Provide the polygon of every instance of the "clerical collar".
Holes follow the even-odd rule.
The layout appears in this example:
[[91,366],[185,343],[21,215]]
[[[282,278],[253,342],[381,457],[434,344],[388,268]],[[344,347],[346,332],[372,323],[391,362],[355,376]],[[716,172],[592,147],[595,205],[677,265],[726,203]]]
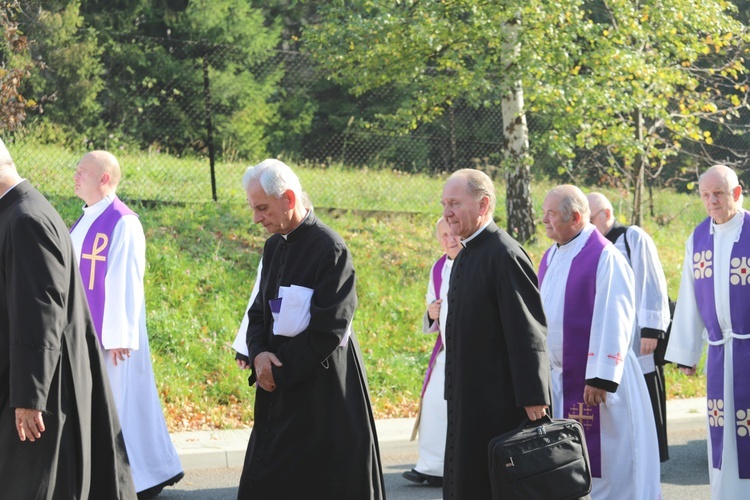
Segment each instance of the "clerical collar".
[[469,237],[465,239],[461,239],[460,242],[462,246],[466,247],[466,244],[473,239],[479,235],[483,230],[487,228],[490,223],[492,222],[492,218],[491,218],[485,223],[476,231]]
[[558,243],[556,243],[557,247],[559,248],[568,244],[573,241],[584,232],[582,228],[581,231],[574,236],[569,240],[566,242],[562,244]]
[[303,218],[297,226],[286,234],[281,234],[281,235],[286,241],[288,236],[298,228],[306,221],[309,216],[311,212],[311,210],[307,209],[305,216]]
[[85,204],[82,208],[84,214],[89,215],[97,215],[97,216],[101,213],[113,202],[115,197],[115,193],[114,192],[107,195],[98,202],[90,206]]
[[0,199],[1,199],[8,193],[14,189],[15,187],[26,179],[21,179],[21,180],[8,188],[5,192],[0,195]]
[[725,234],[730,231],[736,230],[737,232],[734,239],[735,242],[739,241],[743,227],[745,210],[740,208],[734,216],[726,222],[722,224],[716,224],[712,217],[711,219],[710,228],[710,234],[723,233]]

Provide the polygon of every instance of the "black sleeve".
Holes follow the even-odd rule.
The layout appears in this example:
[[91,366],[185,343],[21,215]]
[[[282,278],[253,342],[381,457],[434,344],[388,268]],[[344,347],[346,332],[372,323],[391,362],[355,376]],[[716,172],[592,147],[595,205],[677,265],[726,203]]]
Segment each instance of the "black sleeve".
[[664,331],[652,328],[641,328],[641,338],[658,339],[665,339],[665,333]]
[[615,393],[619,386],[620,385],[612,381],[599,378],[594,378],[592,379],[586,379],[586,384],[599,389],[603,389],[611,393]]

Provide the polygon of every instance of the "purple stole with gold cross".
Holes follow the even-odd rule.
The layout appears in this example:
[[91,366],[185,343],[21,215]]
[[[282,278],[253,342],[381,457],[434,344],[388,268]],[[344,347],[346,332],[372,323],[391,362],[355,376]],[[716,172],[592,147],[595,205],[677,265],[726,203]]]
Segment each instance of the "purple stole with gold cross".
[[[436,342],[433,348],[425,376],[421,393],[421,397],[424,397],[425,392],[438,355],[443,345],[439,329],[438,329]],[[434,263],[432,271],[433,284],[436,300],[440,299],[440,292],[442,281],[442,272],[448,255],[444,255]]]
[[[562,378],[563,382],[563,405],[565,418],[578,420],[583,426],[593,477],[601,477],[601,435],[599,406],[586,405],[583,399],[584,389],[596,290],[597,265],[602,251],[609,242],[595,229],[579,253],[573,258],[566,285],[564,297]],[[540,263],[539,276],[540,289],[547,269],[547,259],[549,251],[548,249]]]
[[[134,215],[136,214],[115,196],[112,203],[101,213],[93,223],[85,236],[82,247],[79,269],[84,283],[84,287],[92,317],[100,343],[102,342],[102,327],[105,299],[105,279],[107,271],[107,261],[112,233],[116,225],[124,215]],[[77,225],[81,218],[71,227],[71,233]]]
[[[737,446],[739,478],[750,479],[750,383],[750,339],[741,337],[750,335],[750,212],[745,212],[740,238],[732,247],[728,277],[722,277],[720,284],[728,280],[732,336],[733,395],[726,395],[724,385],[725,340],[716,313],[714,283],[714,238],[710,231],[711,221],[709,217],[696,227],[693,236],[693,271],[695,295],[699,311],[705,325],[709,343],[707,361],[707,405],[712,454],[712,467],[722,469],[723,433],[725,422],[734,425]],[[735,415],[724,415],[724,397],[734,397]]]

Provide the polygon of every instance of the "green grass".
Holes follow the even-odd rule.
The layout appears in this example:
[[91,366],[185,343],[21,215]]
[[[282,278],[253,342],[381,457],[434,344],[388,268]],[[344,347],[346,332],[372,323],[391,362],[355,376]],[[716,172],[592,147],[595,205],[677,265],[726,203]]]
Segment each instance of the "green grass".
[[[231,345],[243,315],[266,234],[252,223],[239,182],[244,166],[222,166],[227,195],[226,201],[176,204],[130,202],[140,216],[148,239],[146,287],[148,323],[155,374],[171,430],[235,427],[252,424],[253,389],[247,386],[246,374],[235,367]],[[351,250],[357,274],[359,303],[353,324],[365,358],[373,404],[378,417],[414,416],[424,371],[435,338],[420,333],[429,268],[440,252],[434,237],[434,224],[440,213],[439,199],[445,178],[375,170],[353,171],[338,167],[325,168],[304,166],[297,169],[305,189],[311,194],[319,217],[343,236]],[[643,224],[657,243],[673,298],[678,290],[684,240],[704,214],[698,197],[666,191],[656,194],[654,218],[648,217]],[[66,172],[50,172],[52,162],[18,163],[21,173],[46,191],[69,225],[77,218],[82,202],[72,197],[72,169],[77,157],[54,164]],[[704,377],[688,378],[669,368],[667,386],[670,397],[690,397],[704,394]],[[139,175],[126,169],[120,195],[125,199],[140,198]],[[192,179],[196,160],[172,158],[176,180]],[[535,263],[550,244],[539,225],[536,241],[526,247]],[[552,185],[547,182],[535,182],[531,189],[537,216],[545,193]],[[498,223],[504,227],[504,186],[498,185]],[[630,200],[619,203],[622,193],[604,190],[622,213]],[[126,157],[128,164],[149,165],[149,158]],[[149,184],[142,190],[147,200],[158,190]],[[385,201],[392,211],[382,212]],[[183,200],[187,190],[177,193]],[[43,163],[46,169],[34,168]]]

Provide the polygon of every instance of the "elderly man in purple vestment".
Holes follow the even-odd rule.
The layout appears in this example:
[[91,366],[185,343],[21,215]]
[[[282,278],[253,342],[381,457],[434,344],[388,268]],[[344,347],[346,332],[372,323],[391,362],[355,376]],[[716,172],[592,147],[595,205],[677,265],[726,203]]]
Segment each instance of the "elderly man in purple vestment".
[[93,151],[83,156],[77,166],[74,178],[76,195],[84,201],[83,214],[71,229],[71,238],[78,258],[85,291],[105,358],[105,362],[121,423],[136,488],[139,498],[154,498],[165,487],[176,483],[184,476],[179,458],[168,433],[153,374],[146,325],[144,283],[145,261],[145,236],[138,216],[119,200],[115,192],[121,177],[120,167],[115,157],[106,151]]
[[548,324],[548,348],[551,364],[554,417],[576,419],[584,426],[593,479],[591,498],[596,499],[660,499],[660,466],[655,425],[646,386],[636,358],[630,346],[635,314],[633,274],[625,258],[590,222],[590,212],[586,196],[576,186],[564,185],[552,189],[546,196],[543,206],[543,221],[547,235],[556,243],[543,255],[539,271],[540,289]]
[[708,447],[709,471],[712,499],[746,499],[750,492],[750,214],[742,208],[742,190],[735,172],[726,166],[716,165],[707,170],[699,179],[699,194],[709,216],[695,228],[686,242],[681,283],[666,358],[682,366],[685,373],[692,375],[702,354],[705,340],[708,344],[707,363],[707,419],[709,432]]
[[432,265],[426,298],[428,307],[423,320],[423,333],[437,333],[436,340],[422,386],[419,413],[416,420],[412,440],[419,434],[419,454],[416,466],[412,470],[402,473],[405,479],[418,483],[426,483],[431,486],[442,486],[447,420],[446,402],[444,397],[445,371],[444,326],[448,310],[446,297],[449,286],[449,279],[454,260],[462,248],[457,236],[453,235],[447,222],[441,216],[436,225],[436,235],[441,248],[445,254]]

